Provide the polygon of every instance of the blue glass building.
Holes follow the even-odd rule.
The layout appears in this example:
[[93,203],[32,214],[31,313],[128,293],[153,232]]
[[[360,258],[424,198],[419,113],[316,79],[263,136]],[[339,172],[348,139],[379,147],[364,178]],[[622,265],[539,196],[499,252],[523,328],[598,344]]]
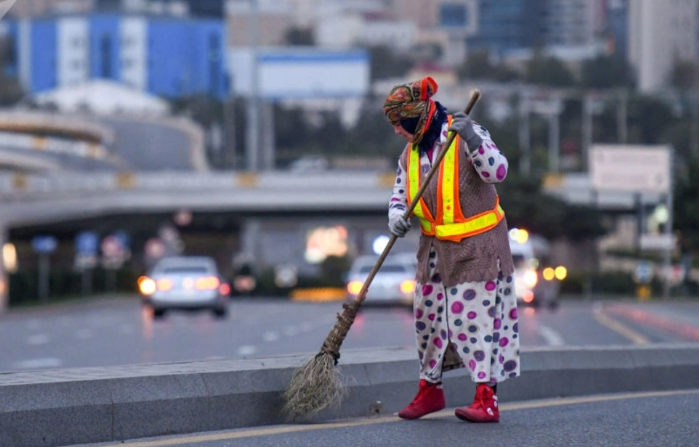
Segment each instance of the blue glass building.
[[501,54],[511,50],[545,45],[546,0],[478,0],[478,33],[467,40],[469,49],[487,49],[496,53]]
[[6,29],[14,49],[14,65],[7,70],[17,74],[28,91],[35,92],[78,84],[93,79],[106,79],[124,83],[143,91],[169,98],[205,95],[221,98],[227,95],[228,86],[226,70],[226,32],[223,20],[140,15],[124,15],[114,13],[83,16],[65,16],[9,22]]

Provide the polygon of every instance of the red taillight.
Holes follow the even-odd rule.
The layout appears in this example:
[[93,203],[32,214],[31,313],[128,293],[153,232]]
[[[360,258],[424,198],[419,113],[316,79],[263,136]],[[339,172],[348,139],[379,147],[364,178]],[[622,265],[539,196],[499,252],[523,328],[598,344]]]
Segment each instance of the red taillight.
[[220,284],[219,278],[215,277],[203,277],[195,279],[195,288],[198,290],[210,290],[217,289]]
[[228,284],[224,283],[222,283],[219,287],[219,292],[220,294],[225,296],[229,295],[230,291],[230,287]]

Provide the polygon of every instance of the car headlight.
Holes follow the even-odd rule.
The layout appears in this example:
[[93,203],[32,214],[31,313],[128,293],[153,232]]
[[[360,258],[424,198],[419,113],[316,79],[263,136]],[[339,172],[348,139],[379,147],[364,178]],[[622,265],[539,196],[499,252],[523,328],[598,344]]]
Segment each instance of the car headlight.
[[536,271],[534,270],[527,270],[524,274],[524,275],[523,279],[526,286],[530,288],[534,288],[537,285],[538,281],[538,276]]
[[138,279],[138,285],[140,292],[144,295],[150,295],[154,293],[157,289],[156,282],[148,277],[143,276]]
[[554,279],[555,275],[554,269],[550,267],[548,267],[544,269],[542,273],[543,278],[547,281],[550,281]]
[[359,281],[352,281],[347,284],[347,289],[348,293],[355,296],[359,294],[362,288],[363,284],[363,282]]
[[558,266],[555,270],[555,278],[561,281],[564,280],[567,276],[567,271],[566,267],[562,266]]
[[402,282],[401,281],[400,288],[401,292],[405,294],[411,294],[415,292],[416,288],[416,282],[413,280],[406,280]]

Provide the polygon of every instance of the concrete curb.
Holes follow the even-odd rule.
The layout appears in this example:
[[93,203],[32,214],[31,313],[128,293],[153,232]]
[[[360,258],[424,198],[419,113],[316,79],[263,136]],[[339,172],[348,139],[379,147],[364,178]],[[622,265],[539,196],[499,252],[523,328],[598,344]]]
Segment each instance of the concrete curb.
[[[34,446],[62,446],[285,423],[279,412],[282,392],[288,384],[293,371],[310,359],[308,354],[264,359],[213,361],[7,373],[0,374],[0,445],[17,447]],[[658,344],[657,345],[567,348],[531,348],[522,350],[522,377],[501,384],[498,391],[501,402],[534,399],[625,392],[699,388],[699,344]],[[359,350],[343,352],[339,370],[350,384],[349,395],[340,408],[324,412],[310,419],[314,421],[395,413],[413,398],[417,388],[417,363],[414,349],[391,349]],[[444,383],[449,407],[469,404],[475,389],[464,369],[445,374]]]

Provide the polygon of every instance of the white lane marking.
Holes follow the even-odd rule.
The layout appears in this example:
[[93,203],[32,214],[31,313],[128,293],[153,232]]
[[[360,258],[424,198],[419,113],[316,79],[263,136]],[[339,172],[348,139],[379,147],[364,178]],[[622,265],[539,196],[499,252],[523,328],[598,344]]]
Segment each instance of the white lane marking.
[[284,334],[287,336],[293,336],[297,334],[298,332],[299,331],[295,328],[297,327],[289,326],[291,327],[286,327],[284,330]]
[[89,329],[84,329],[77,330],[75,334],[77,339],[85,340],[91,338],[92,338],[92,331]]
[[26,343],[29,345],[39,345],[48,343],[50,340],[49,336],[46,334],[35,334],[28,337],[27,336]]
[[565,344],[565,343],[562,337],[558,332],[551,328],[546,326],[540,325],[538,329],[539,334],[542,336],[548,345],[553,346],[561,346]]
[[267,332],[263,334],[262,339],[267,342],[271,342],[275,341],[279,339],[279,334],[275,332]]
[[238,356],[244,356],[251,355],[257,352],[257,348],[255,346],[249,345],[245,345],[238,348],[237,353]]
[[47,368],[56,367],[60,367],[62,364],[62,360],[55,358],[39,358],[33,359],[20,361],[13,363],[13,368],[24,369]]

